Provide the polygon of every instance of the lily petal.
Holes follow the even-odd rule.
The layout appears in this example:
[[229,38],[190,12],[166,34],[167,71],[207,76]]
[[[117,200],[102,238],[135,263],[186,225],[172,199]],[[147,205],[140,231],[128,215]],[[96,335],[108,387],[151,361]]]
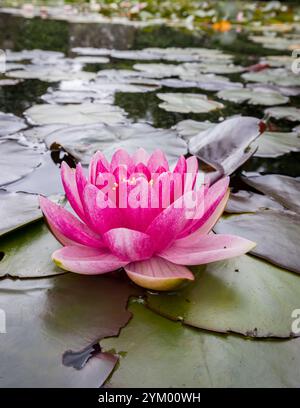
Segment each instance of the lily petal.
[[225,177],[214,184],[209,188],[204,196],[204,209],[200,207],[201,215],[199,218],[196,214],[195,219],[188,222],[184,230],[180,234],[177,238],[182,238],[196,231],[201,227],[203,234],[209,232],[214,225],[217,221],[221,214],[225,206],[229,196],[228,190],[229,182],[230,181],[229,177]]
[[256,244],[253,242],[237,236],[231,235],[212,234],[206,235],[200,234],[198,231],[185,238],[176,240],[171,247],[159,253],[160,256],[172,262],[182,265],[199,265],[226,259],[244,254],[252,249]]
[[169,165],[165,155],[162,151],[157,149],[153,152],[148,161],[147,165],[151,173],[156,173],[158,168],[161,167],[165,170],[163,171],[168,171],[169,169]]
[[[93,231],[65,209],[44,197],[40,196],[39,199],[41,209],[46,218],[50,228],[55,236],[55,231],[58,231],[58,234],[63,236],[72,241],[74,241],[80,244],[89,246],[97,248],[103,246],[100,236]],[[62,241],[61,240],[58,236],[58,240]]]
[[164,291],[176,289],[186,280],[194,281],[194,276],[189,269],[181,265],[177,265],[159,257],[153,257],[147,260],[131,263],[124,267],[125,270],[130,279],[138,285],[148,289]]
[[99,151],[97,151],[92,158],[90,162],[89,169],[89,182],[95,185],[96,183],[97,176],[99,172],[105,172],[103,173],[109,172],[110,166],[110,165],[104,155]]
[[105,249],[98,249],[81,246],[67,246],[55,251],[52,255],[52,259],[56,265],[65,270],[77,273],[90,275],[108,273],[126,265],[127,262],[122,261]]
[[66,196],[71,206],[80,218],[84,221],[85,219],[84,211],[78,190],[76,180],[76,173],[75,169],[70,168],[66,162],[62,162],[61,169],[61,177]]
[[136,261],[150,258],[154,251],[153,245],[150,236],[142,232],[125,228],[116,228],[108,231],[103,235],[103,239],[105,243],[113,254],[120,258],[129,261]]
[[135,164],[142,163],[146,165],[149,159],[149,155],[144,148],[139,148],[133,155],[133,160]]

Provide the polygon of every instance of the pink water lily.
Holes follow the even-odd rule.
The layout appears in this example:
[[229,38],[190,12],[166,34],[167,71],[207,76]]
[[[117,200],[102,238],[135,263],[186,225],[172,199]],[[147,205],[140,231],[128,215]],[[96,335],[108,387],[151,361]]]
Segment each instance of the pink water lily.
[[[100,151],[96,153],[90,162],[88,178],[86,177],[80,164],[73,170],[64,162],[61,169],[62,180],[66,195],[75,215],[44,197],[40,197],[40,205],[49,227],[54,235],[64,246],[53,253],[52,258],[57,265],[65,270],[83,274],[101,274],[124,268],[129,278],[142,287],[155,290],[168,290],[173,289],[186,280],[194,280],[193,273],[185,266],[204,264],[241,255],[252,249],[255,244],[243,238],[231,235],[215,235],[211,230],[223,212],[229,195],[229,177],[223,178],[211,186],[197,184],[198,164],[196,157],[180,157],[174,169],[170,171],[168,162],[164,154],[158,150],[151,155],[141,148],[132,155],[121,149],[114,153],[110,163]],[[163,206],[166,193],[161,186],[164,181],[169,183],[169,202]],[[175,175],[182,183],[182,190],[179,195],[173,180]],[[131,193],[138,199],[138,206],[129,202]],[[193,207],[188,203],[193,196]],[[156,200],[156,206],[152,202],[153,195]]]

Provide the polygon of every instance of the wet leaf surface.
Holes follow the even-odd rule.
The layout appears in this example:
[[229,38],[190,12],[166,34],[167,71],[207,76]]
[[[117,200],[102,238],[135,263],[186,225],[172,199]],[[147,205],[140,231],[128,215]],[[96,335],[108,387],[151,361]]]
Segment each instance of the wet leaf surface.
[[74,274],[66,274],[46,279],[30,279],[14,281],[7,279],[0,281],[0,306],[6,313],[7,334],[1,336],[0,347],[1,355],[0,380],[1,387],[100,387],[111,372],[118,358],[103,353],[96,355],[89,359],[81,370],[63,364],[63,354],[68,350],[79,352],[94,344],[104,337],[117,335],[119,331],[130,319],[130,312],[125,310],[127,301],[129,296],[137,293],[135,289],[116,277],[84,277]]
[[298,242],[300,231],[300,216],[294,213],[288,211],[272,210],[265,210],[254,213],[234,215],[225,218],[221,218],[214,228],[214,232],[238,235],[256,242],[257,246],[251,251],[252,254],[265,259],[274,264],[298,273],[300,273],[300,250]]
[[134,315],[133,319],[121,332],[119,338],[105,339],[100,343],[106,351],[114,350],[120,353],[120,363],[107,383],[107,387],[133,387],[144,384],[151,387],[298,387],[299,367],[299,339],[287,341],[273,340],[258,341],[254,340],[246,340],[237,336],[227,336],[214,334],[192,329],[166,319],[155,314],[140,304],[134,303],[130,308]]
[[[299,277],[292,273],[250,256],[245,255],[225,261],[216,262],[203,266],[195,267],[194,271],[198,273],[195,284],[189,285],[181,291],[167,295],[148,295],[147,301],[150,308],[155,311],[174,320],[181,320],[186,324],[195,327],[218,332],[234,332],[253,337],[292,337],[297,334],[291,332],[292,317],[291,313],[297,306],[300,291],[299,282]],[[277,301],[284,298],[284,302]]]
[[160,93],[156,95],[160,99],[165,102],[159,104],[159,107],[167,111],[176,112],[189,113],[187,112],[200,113],[204,113],[209,112],[215,110],[221,109],[225,106],[223,104],[207,98],[207,96],[203,94],[174,93]]
[[295,212],[300,213],[300,178],[294,178],[286,176],[273,174],[267,175],[249,175],[249,177],[246,173],[243,179],[247,184],[268,196],[269,196],[276,200],[288,209]]
[[2,186],[11,183],[20,179],[28,174],[41,163],[41,154],[34,150],[24,147],[21,145],[14,141],[7,140],[0,142],[0,186]]
[[0,236],[6,233],[22,226],[37,219],[42,217],[42,214],[39,208],[37,195],[35,195],[24,193],[10,193],[4,190],[0,190]]
[[235,193],[231,193],[224,212],[233,213],[255,212],[261,209],[285,209],[278,202],[267,196],[244,190],[241,190]]
[[141,146],[147,151],[152,152],[157,149],[162,149],[166,154],[170,161],[174,161],[187,152],[187,146],[185,142],[177,136],[176,132],[172,130],[162,129],[158,129],[146,124],[133,124],[129,126],[107,126],[99,123],[95,125],[79,126],[72,126],[62,130],[54,132],[46,137],[46,143],[49,148],[54,143],[59,144],[74,157],[87,166],[93,154],[100,149],[109,159],[117,148],[124,148],[131,154]]

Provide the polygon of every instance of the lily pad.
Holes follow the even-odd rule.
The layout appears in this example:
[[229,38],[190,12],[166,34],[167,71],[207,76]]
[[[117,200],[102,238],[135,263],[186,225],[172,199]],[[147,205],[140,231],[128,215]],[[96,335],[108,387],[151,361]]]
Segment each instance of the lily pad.
[[157,97],[165,102],[159,104],[159,107],[167,111],[176,112],[187,113],[191,112],[196,113],[205,113],[219,109],[224,109],[224,104],[208,99],[206,95],[202,94],[176,93],[158,93]]
[[54,163],[49,153],[47,153],[42,156],[42,161],[40,166],[36,168],[32,172],[28,174],[23,178],[5,187],[8,191],[13,192],[24,192],[36,194],[42,194],[47,196],[56,194],[60,194],[64,193],[60,175],[60,170],[58,166]]
[[243,179],[247,184],[253,187],[259,191],[271,197],[288,209],[295,212],[300,213],[300,178],[294,178],[282,175],[271,174],[269,175],[255,175],[251,176],[246,174]]
[[81,104],[71,104],[62,106],[50,105],[47,104],[43,105],[36,105],[26,110],[24,114],[30,122],[36,125],[55,124],[61,124],[79,125],[95,123],[118,124],[127,122],[124,111],[120,108],[115,106],[97,103],[83,103]]
[[300,228],[300,216],[292,212],[276,210],[263,210],[252,214],[248,213],[246,214],[232,215],[225,218],[221,218],[214,228],[217,233],[221,233],[238,235],[242,237],[247,238],[257,243],[257,246],[251,250],[252,254],[265,259],[274,264],[298,273],[300,273],[300,250],[299,246]]
[[46,137],[45,141],[48,148],[54,143],[61,145],[69,153],[85,165],[89,163],[90,159],[95,152],[101,150],[109,159],[117,148],[124,148],[131,154],[140,147],[142,147],[149,152],[159,149],[163,150],[171,162],[177,161],[178,157],[187,153],[187,147],[186,142],[179,138],[174,130],[168,129],[158,129],[146,124],[134,124],[127,126],[109,126],[102,124],[95,125],[73,126],[54,132]]
[[1,239],[0,250],[4,255],[0,263],[0,277],[11,277],[26,278],[45,277],[65,273],[55,265],[51,259],[51,253],[61,246],[49,231],[43,221],[40,221],[14,232],[13,234],[9,234]]
[[35,195],[24,193],[11,193],[0,189],[0,236],[6,233],[22,226],[28,223],[38,219],[42,217],[42,214],[39,208],[37,195]]
[[281,68],[276,69],[266,69],[262,71],[258,72],[249,72],[242,74],[242,78],[247,81],[266,83],[273,84],[279,86],[286,86],[295,87],[300,86],[300,80],[299,76],[294,74],[289,70]]
[[[291,330],[292,319],[291,314],[298,305],[300,292],[299,277],[294,274],[247,255],[224,261],[217,262],[195,268],[198,272],[196,282],[181,291],[167,295],[148,295],[147,304],[154,311],[173,320],[180,320],[190,326],[223,333],[235,332],[252,337],[284,337],[297,336]],[[278,299],[285,299],[279,303]]]
[[100,276],[82,276],[74,274],[66,274],[44,279],[32,279],[16,280],[4,279],[0,281],[0,308],[6,312],[6,329],[5,340],[0,343],[1,360],[0,375],[0,387],[100,387],[108,377],[117,361],[117,357],[110,355],[97,353],[97,342],[104,337],[117,335],[119,331],[130,319],[131,315],[125,308],[130,295],[136,294],[136,289],[117,278]]
[[255,212],[262,209],[285,209],[278,202],[267,196],[261,194],[257,194],[249,191],[242,190],[235,193],[231,193],[224,212],[232,213],[236,213]]
[[0,142],[0,186],[8,184],[20,179],[31,172],[36,167],[41,163],[41,154],[38,152],[22,146],[16,142],[11,140],[8,140]]
[[139,384],[156,388],[197,387],[222,388],[241,387],[245,388],[252,387],[299,387],[299,338],[287,341],[273,340],[257,341],[244,339],[234,335],[228,336],[220,335],[198,331],[158,316],[140,304],[134,303],[130,308],[134,315],[132,319],[117,338],[111,338],[100,341],[102,346],[106,351],[115,350],[121,354],[119,365],[105,385],[112,388],[135,387]]
[[215,126],[215,124],[210,122],[210,121],[199,122],[194,120],[188,119],[178,122],[174,127],[178,133],[183,139],[188,140],[191,138],[213,126]]
[[300,137],[298,133],[292,132],[265,132],[262,136],[254,142],[258,148],[254,154],[255,157],[278,157],[291,152],[296,152],[300,151]]
[[72,71],[69,67],[64,66],[46,65],[24,65],[24,69],[10,71],[6,74],[8,77],[22,79],[39,79],[40,81],[51,82],[56,82],[64,80],[78,79],[85,80],[89,80],[95,78],[95,73],[77,70]]
[[260,120],[250,117],[236,117],[224,121],[217,125],[210,127],[206,130],[197,134],[189,140],[189,149],[190,153],[195,155],[203,161],[218,170],[220,174],[228,175],[235,171],[240,166],[254,153],[254,148],[249,148],[249,145],[260,135],[262,130]]
[[284,104],[289,102],[289,97],[283,96],[278,92],[262,88],[256,88],[255,90],[244,88],[242,89],[226,89],[218,92],[217,96],[222,99],[227,100],[238,103],[247,102],[252,105],[267,105],[265,106],[276,105]]
[[17,132],[22,129],[26,128],[27,126],[24,120],[12,114],[0,112],[0,137],[8,135]]
[[276,119],[286,119],[292,121],[300,121],[300,109],[299,109],[295,107],[288,107],[274,106],[276,107],[271,107],[264,110],[265,114],[275,118]]

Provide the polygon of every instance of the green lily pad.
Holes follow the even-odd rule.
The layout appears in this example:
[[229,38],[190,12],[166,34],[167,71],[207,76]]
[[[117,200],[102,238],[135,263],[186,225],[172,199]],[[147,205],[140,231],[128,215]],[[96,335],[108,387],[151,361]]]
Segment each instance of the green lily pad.
[[38,219],[42,217],[42,214],[39,208],[37,196],[36,195],[19,192],[20,193],[11,193],[0,189],[0,236],[6,233],[22,226],[28,223]]
[[43,221],[40,221],[9,234],[1,239],[0,246],[0,250],[4,255],[0,263],[0,277],[6,276],[24,278],[44,277],[64,273],[62,270],[55,266],[51,259],[51,253],[62,247],[49,231]]
[[[17,132],[22,129],[26,128],[27,126],[24,120],[12,114],[0,112],[0,137],[8,135]],[[5,85],[0,80],[0,86],[1,86]],[[5,84],[8,85],[10,84]]]
[[37,151],[27,148],[12,140],[6,140],[0,143],[0,186],[8,184],[20,179],[31,172],[36,167],[41,163],[41,154]]
[[264,110],[265,114],[275,118],[276,119],[286,119],[292,121],[300,121],[300,109],[299,109],[295,107],[288,107],[274,106],[276,107],[271,107]]
[[105,154],[107,158],[111,158],[115,150],[119,148],[124,148],[130,153],[134,153],[138,148],[142,147],[150,153],[157,149],[163,150],[170,161],[173,162],[177,160],[179,156],[187,153],[187,145],[185,141],[178,137],[175,131],[171,129],[157,129],[147,124],[137,123],[132,125],[108,126],[104,124],[97,124],[81,126],[73,126],[53,132],[46,137],[45,141],[48,148],[54,143],[59,144],[74,157],[87,166],[92,156],[96,151],[100,150]]
[[254,90],[246,88],[241,89],[228,89],[222,90],[217,94],[218,98],[231,101],[232,102],[241,103],[246,101],[251,105],[267,105],[265,106],[276,105],[284,104],[289,102],[289,98],[285,96],[282,96],[279,92],[267,90],[263,88],[257,88]]
[[287,340],[268,340],[262,341],[245,339],[238,336],[230,336],[220,335],[199,331],[168,320],[155,314],[140,304],[133,304],[130,308],[134,315],[132,320],[121,332],[118,338],[105,339],[100,343],[106,351],[114,350],[120,353],[120,363],[107,382],[105,386],[119,388],[140,386],[157,388],[196,387],[222,388],[241,387],[298,387],[300,374],[299,339]]
[[217,233],[237,235],[251,240],[257,243],[257,246],[252,249],[251,253],[259,257],[262,257],[270,262],[295,272],[300,273],[300,249],[299,245],[300,231],[300,215],[289,211],[271,210],[264,210],[253,213],[241,214],[221,218],[214,228]]
[[254,193],[249,191],[242,190],[235,193],[231,193],[224,212],[232,213],[236,213],[255,212],[262,209],[285,209],[278,202],[271,198],[265,195],[259,194]]
[[1,388],[10,387],[100,387],[108,377],[117,361],[117,357],[103,353],[97,355],[97,345],[99,340],[105,337],[117,335],[120,329],[127,323],[131,316],[126,307],[129,295],[137,295],[136,289],[120,279],[106,276],[82,276],[74,274],[63,275],[44,279],[27,279],[19,280],[1,279],[0,284],[0,308],[6,312],[6,334],[1,335],[0,350],[1,354],[0,383]]
[[163,101],[165,101],[158,106],[167,111],[185,113],[190,113],[188,112],[197,113],[205,113],[216,110],[225,108],[222,103],[218,102],[208,99],[206,95],[202,94],[178,93],[158,93],[157,97]]
[[300,137],[298,133],[294,132],[264,132],[264,134],[258,139],[255,142],[258,148],[254,155],[256,157],[279,157],[285,154],[292,152],[296,152],[300,151]]
[[216,262],[203,266],[196,267],[194,271],[198,271],[195,283],[189,285],[181,291],[165,295],[148,295],[147,300],[148,306],[156,312],[173,320],[180,320],[188,325],[203,329],[224,333],[234,332],[253,337],[275,337],[286,338],[298,335],[292,332],[291,326],[293,320],[291,316],[292,311],[298,307],[300,291],[299,277],[288,271],[274,266],[250,256],[245,255],[224,261]]
[[31,123],[36,125],[55,124],[60,124],[78,125],[95,123],[118,124],[127,122],[124,111],[120,108],[116,106],[97,103],[84,103],[80,104],[71,104],[62,106],[45,104],[37,105],[31,107],[24,112],[25,115]]
[[224,121],[219,124],[213,126],[209,126],[206,130],[199,132],[189,140],[189,149],[190,153],[196,155],[201,160],[218,170],[220,175],[228,175],[232,173],[254,154],[255,148],[250,147],[251,143],[260,136],[261,132],[260,120],[252,117],[235,117]]
[[269,175],[250,175],[244,174],[243,180],[249,185],[253,187],[259,191],[271,197],[276,200],[288,209],[295,212],[300,213],[300,178],[294,178],[282,175],[271,174]]
[[258,82],[267,84],[268,83],[273,84],[279,86],[285,86],[296,87],[300,86],[300,79],[298,75],[292,73],[290,69],[284,69],[278,68],[280,69],[266,69],[262,71],[258,72],[249,72],[242,74],[243,79],[247,81]]

